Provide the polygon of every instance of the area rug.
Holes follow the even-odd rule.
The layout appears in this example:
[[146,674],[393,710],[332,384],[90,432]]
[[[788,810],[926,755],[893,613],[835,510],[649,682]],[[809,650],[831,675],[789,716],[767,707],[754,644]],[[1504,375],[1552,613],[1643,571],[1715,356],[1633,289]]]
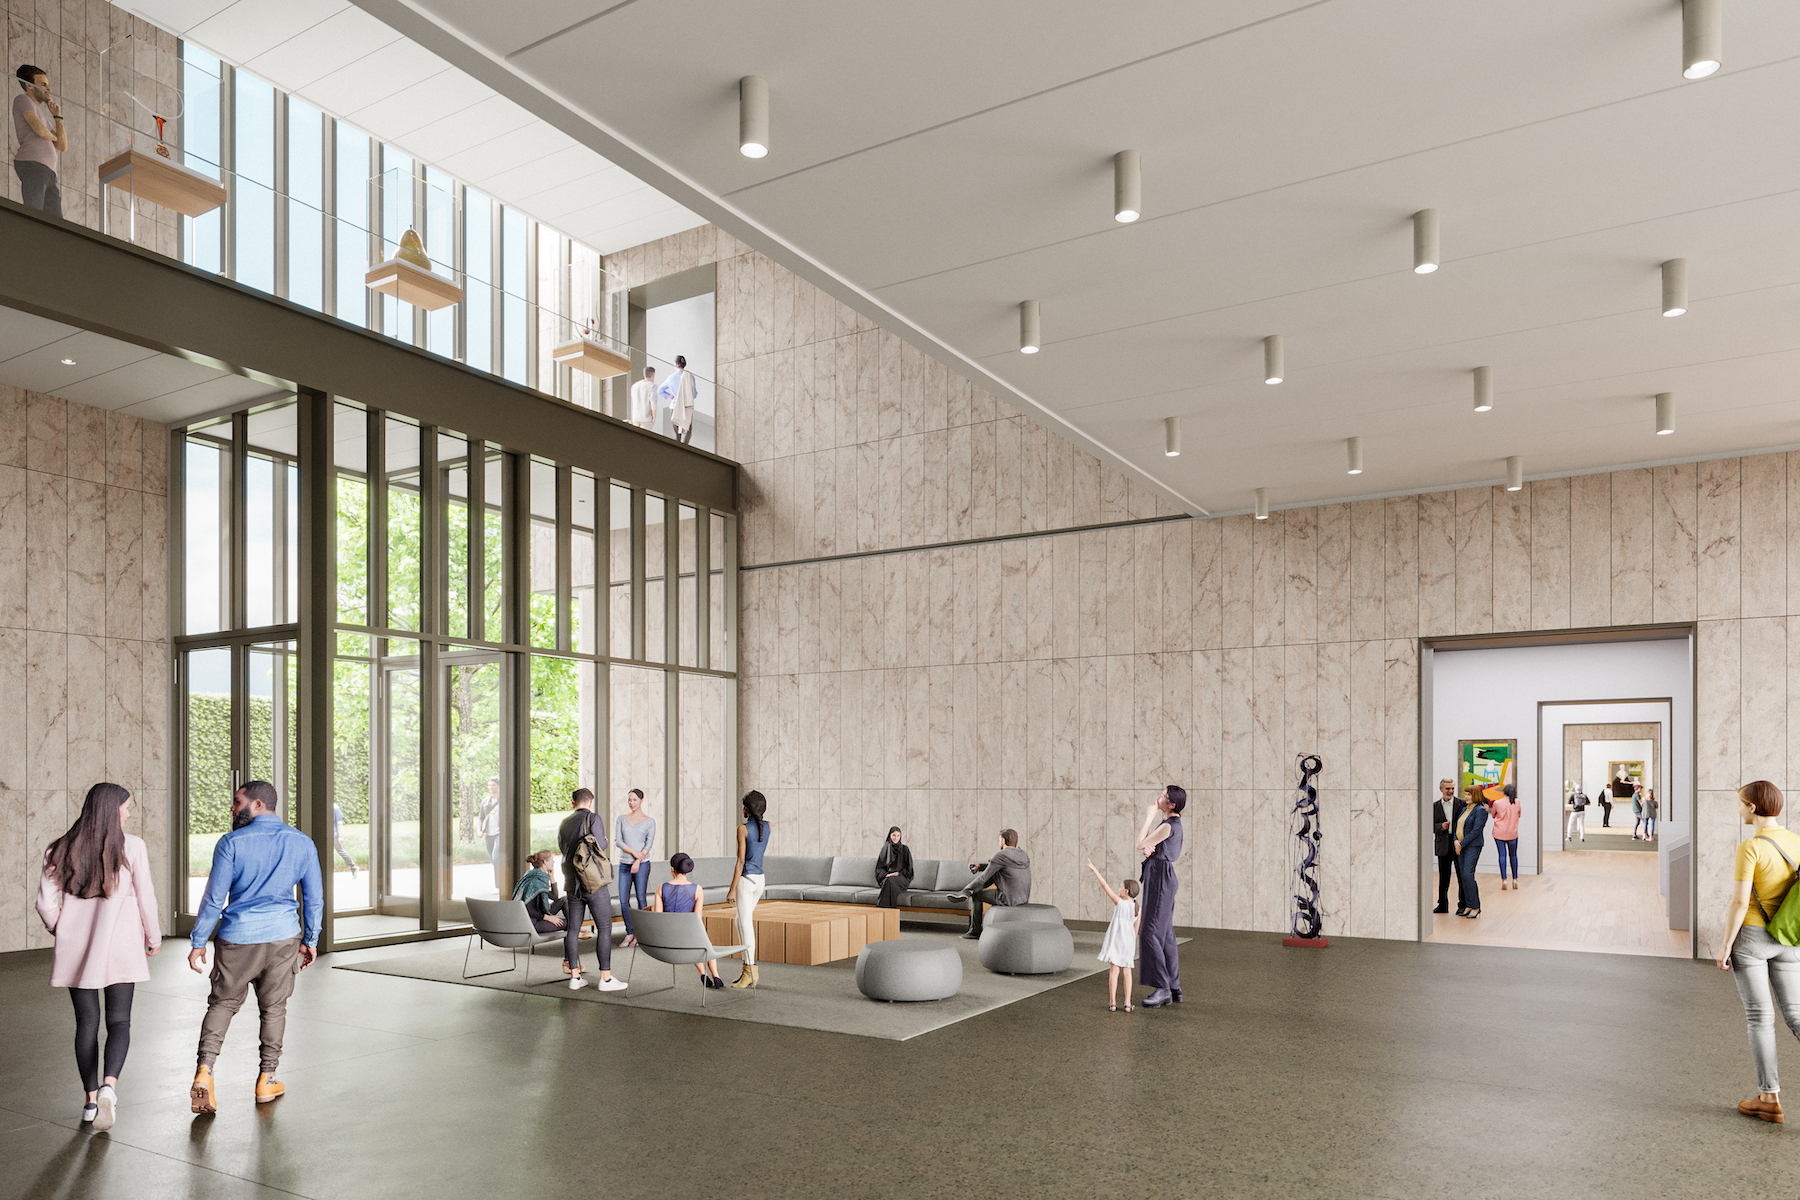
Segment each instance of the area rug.
[[[761,965],[761,984],[751,991],[715,990],[703,993],[694,970],[684,965],[674,971],[675,988],[667,991],[672,969],[643,955],[615,948],[612,964],[617,978],[632,978],[627,992],[569,991],[560,973],[560,946],[542,945],[531,969],[533,979],[552,981],[525,986],[526,965],[522,954],[517,969],[466,980],[461,978],[468,939],[448,939],[411,947],[402,955],[331,964],[334,968],[539,995],[548,1001],[595,1003],[802,1028],[897,1041],[907,1040],[1106,970],[1098,958],[1102,933],[1073,930],[1075,955],[1070,969],[1043,976],[997,976],[979,965],[975,943],[956,934],[908,927],[901,932],[904,939],[930,940],[953,946],[963,959],[963,985],[958,996],[936,1002],[890,1003],[868,1000],[854,986],[854,958],[819,966]],[[484,946],[476,949],[468,964],[471,972],[505,967],[510,955]],[[737,976],[735,961],[721,964],[721,975],[728,980]]]

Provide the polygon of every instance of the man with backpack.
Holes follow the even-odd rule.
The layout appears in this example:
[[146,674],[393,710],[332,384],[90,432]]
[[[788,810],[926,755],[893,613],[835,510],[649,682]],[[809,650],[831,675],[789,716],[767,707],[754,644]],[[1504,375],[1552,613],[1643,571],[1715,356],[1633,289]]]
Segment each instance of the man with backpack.
[[609,844],[604,825],[594,814],[595,793],[583,787],[572,794],[572,814],[560,825],[558,842],[563,861],[567,896],[565,936],[565,961],[571,975],[570,988],[575,991],[587,986],[580,959],[579,938],[584,911],[593,920],[600,977],[597,987],[602,991],[623,991],[628,985],[613,978],[610,970],[612,921],[610,886],[612,870],[606,851]]

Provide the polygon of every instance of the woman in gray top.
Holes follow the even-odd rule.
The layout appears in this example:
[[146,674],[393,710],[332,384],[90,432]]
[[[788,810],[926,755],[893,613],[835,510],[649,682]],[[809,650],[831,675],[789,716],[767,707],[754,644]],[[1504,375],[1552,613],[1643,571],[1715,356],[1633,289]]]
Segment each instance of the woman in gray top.
[[648,908],[647,887],[650,870],[650,852],[656,835],[656,821],[643,812],[644,794],[640,789],[632,789],[627,796],[628,812],[616,818],[614,844],[620,850],[616,868],[620,907],[626,931],[623,946],[636,946],[631,915],[631,894],[635,885],[638,909]]

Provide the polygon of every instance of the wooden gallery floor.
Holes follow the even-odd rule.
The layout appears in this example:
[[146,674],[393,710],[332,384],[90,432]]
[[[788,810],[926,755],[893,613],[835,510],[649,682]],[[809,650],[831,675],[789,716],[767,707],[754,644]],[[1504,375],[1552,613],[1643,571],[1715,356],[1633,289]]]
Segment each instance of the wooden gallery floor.
[[[1668,929],[1664,897],[1658,893],[1656,854],[1572,850],[1545,855],[1544,873],[1522,877],[1519,890],[1500,891],[1498,875],[1477,874],[1483,908],[1480,919],[1470,920],[1450,915],[1434,915],[1428,942],[1690,958],[1689,933]],[[1451,882],[1451,908],[1455,907],[1456,885]]]

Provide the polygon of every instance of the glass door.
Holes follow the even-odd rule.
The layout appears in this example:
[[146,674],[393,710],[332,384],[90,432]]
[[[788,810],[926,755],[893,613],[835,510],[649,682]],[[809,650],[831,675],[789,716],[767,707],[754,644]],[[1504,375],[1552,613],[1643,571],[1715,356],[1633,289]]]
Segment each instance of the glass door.
[[422,902],[421,856],[424,779],[421,742],[422,722],[421,667],[417,643],[391,640],[378,669],[377,717],[375,722],[377,771],[372,781],[369,819],[370,883],[374,894],[373,915],[380,920],[337,921],[339,940],[421,928]]
[[292,641],[254,643],[242,641],[183,650],[179,668],[182,687],[182,800],[185,884],[178,899],[186,928],[198,910],[218,839],[231,828],[231,800],[237,789],[253,779],[273,783],[290,824],[296,823],[293,803],[298,782],[297,665]]
[[511,805],[505,761],[502,714],[505,656],[497,653],[452,651],[439,656],[445,712],[443,791],[446,811],[440,848],[440,921],[467,921],[466,898],[494,899],[511,895]]

